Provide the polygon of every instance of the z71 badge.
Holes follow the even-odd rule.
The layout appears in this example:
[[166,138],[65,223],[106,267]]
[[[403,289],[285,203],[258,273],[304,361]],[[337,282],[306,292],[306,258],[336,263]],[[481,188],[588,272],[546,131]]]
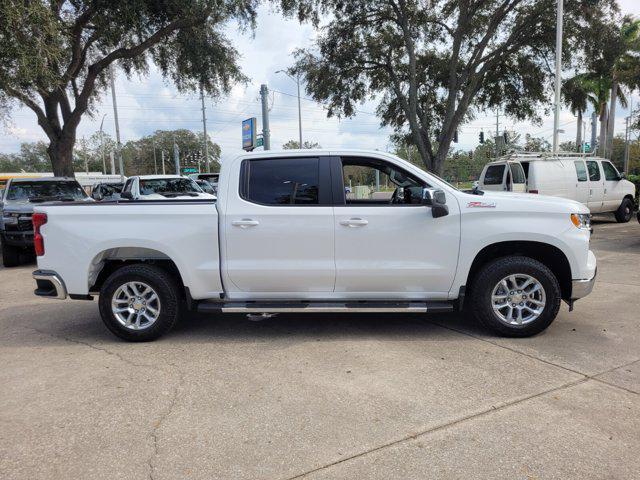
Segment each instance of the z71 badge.
[[493,202],[482,202],[476,201],[474,202],[469,202],[467,206],[467,208],[495,208],[497,203]]

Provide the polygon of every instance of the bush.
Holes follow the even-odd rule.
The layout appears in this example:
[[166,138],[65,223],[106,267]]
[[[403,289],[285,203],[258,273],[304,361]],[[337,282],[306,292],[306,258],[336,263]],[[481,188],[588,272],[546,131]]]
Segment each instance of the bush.
[[635,204],[637,208],[639,204],[640,188],[640,175],[630,175],[626,178],[635,184]]

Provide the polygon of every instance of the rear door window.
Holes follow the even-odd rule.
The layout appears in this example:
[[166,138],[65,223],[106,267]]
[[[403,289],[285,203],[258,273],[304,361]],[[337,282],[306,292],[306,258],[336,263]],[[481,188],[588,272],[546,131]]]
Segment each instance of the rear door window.
[[619,176],[618,172],[615,167],[611,163],[607,161],[603,161],[602,164],[604,172],[605,178],[605,180],[610,181],[615,181],[619,180]]
[[244,175],[248,175],[248,181],[243,182],[245,191],[241,193],[242,197],[252,202],[264,205],[280,206],[293,205],[319,205],[320,176],[319,169],[320,163],[318,158],[310,158],[283,158],[250,160],[244,169]]
[[599,181],[601,178],[600,170],[597,161],[588,161],[586,162],[590,181]]
[[499,185],[503,183],[504,173],[505,169],[505,165],[503,164],[501,165],[492,165],[488,167],[485,173],[484,180],[484,185]]
[[580,182],[584,182],[588,180],[587,170],[583,161],[574,161],[575,169],[576,169],[577,179]]

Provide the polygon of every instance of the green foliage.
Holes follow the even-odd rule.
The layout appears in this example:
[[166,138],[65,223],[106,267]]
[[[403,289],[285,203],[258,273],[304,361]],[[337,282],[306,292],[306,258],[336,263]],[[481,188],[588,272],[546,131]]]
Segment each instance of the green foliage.
[[[550,74],[547,66],[553,52],[555,35],[555,0],[537,0],[462,2],[455,0],[432,0],[427,8],[418,0],[394,1],[344,0],[283,0],[282,5],[285,12],[317,23],[321,13],[329,13],[329,19],[318,32],[315,48],[297,51],[294,71],[304,76],[308,92],[317,100],[328,104],[328,115],[353,116],[357,103],[370,99],[379,99],[378,112],[384,124],[407,136],[417,148],[424,166],[438,173],[442,172],[454,133],[459,126],[483,110],[499,106],[509,116],[516,119],[537,119],[540,106],[547,104]],[[565,17],[567,43],[575,42],[584,17],[596,16],[611,0],[567,1]]]
[[233,83],[246,80],[239,68],[237,51],[224,35],[223,30],[231,20],[238,20],[243,27],[253,27],[257,0],[110,0],[33,0],[3,0],[0,5],[0,111],[5,113],[18,101],[35,112],[38,122],[50,141],[49,151],[55,173],[73,175],[72,153],[78,124],[85,113],[90,112],[92,103],[107,84],[109,68],[116,62],[128,74],[146,74],[151,64],[157,65],[165,78],[173,80],[179,90],[192,90],[200,88],[213,96],[228,92]]
[[[299,141],[295,140],[290,140],[283,144],[282,148],[286,150],[291,149],[300,149]],[[316,142],[312,141],[303,141],[302,149],[317,149],[322,148],[320,144]]]

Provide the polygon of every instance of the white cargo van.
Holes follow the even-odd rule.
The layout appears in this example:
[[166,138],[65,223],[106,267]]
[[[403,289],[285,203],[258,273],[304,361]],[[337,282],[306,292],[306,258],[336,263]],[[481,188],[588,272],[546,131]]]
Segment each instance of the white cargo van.
[[481,190],[492,190],[522,192],[562,197],[579,201],[588,207],[592,213],[613,212],[617,221],[624,223],[630,220],[633,213],[635,190],[634,184],[624,178],[610,161],[593,156],[565,154],[555,157],[542,153],[518,153],[485,165],[479,179],[478,185]]

